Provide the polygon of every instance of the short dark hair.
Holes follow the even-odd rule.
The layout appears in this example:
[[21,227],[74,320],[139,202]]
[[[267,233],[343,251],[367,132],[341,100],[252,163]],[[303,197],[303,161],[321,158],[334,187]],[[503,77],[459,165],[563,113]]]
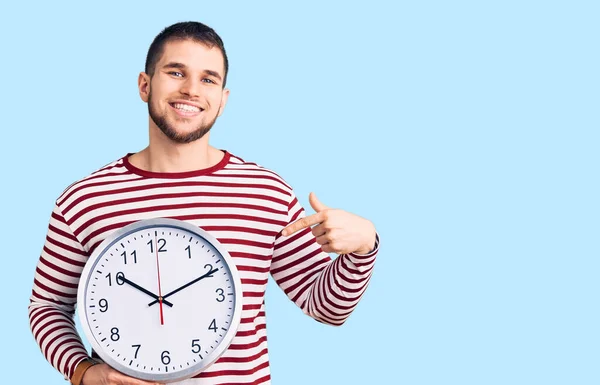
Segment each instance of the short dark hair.
[[222,39],[214,30],[206,25],[199,22],[180,22],[167,27],[158,34],[150,45],[147,55],[145,65],[145,73],[152,77],[154,74],[156,65],[163,53],[165,44],[170,41],[175,40],[185,40],[189,39],[199,43],[205,44],[209,48],[217,47],[222,53],[224,60],[224,68],[225,72],[223,82],[223,88],[226,84],[228,69],[228,60]]

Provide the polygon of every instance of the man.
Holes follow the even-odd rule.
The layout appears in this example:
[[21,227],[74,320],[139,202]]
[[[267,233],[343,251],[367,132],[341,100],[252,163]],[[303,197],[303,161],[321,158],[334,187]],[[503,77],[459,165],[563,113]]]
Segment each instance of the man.
[[[378,239],[373,223],[345,211],[326,208],[312,192],[309,198],[316,214],[306,217],[292,190],[276,173],[209,145],[209,131],[224,109],[229,95],[226,85],[228,62],[222,40],[212,29],[200,23],[187,22],[173,25],[162,31],[150,46],[144,72],[138,76],[139,94],[149,109],[149,146],[142,151],[124,156],[72,185],[58,198],[50,220],[47,238],[37,267],[29,310],[31,329],[44,355],[53,366],[74,383],[87,385],[116,384],[141,385],[147,382],[128,377],[103,364],[90,359],[74,326],[73,320],[79,279],[87,258],[102,241],[115,230],[138,220],[156,217],[177,218],[198,225],[218,239],[234,258],[241,276],[244,295],[241,323],[237,334],[227,351],[211,366],[195,378],[181,382],[185,384],[241,383],[248,384],[270,383],[270,376],[265,326],[264,295],[269,273],[290,298],[308,315],[323,323],[341,325],[354,309],[369,281],[378,248]],[[328,256],[328,251],[340,254],[334,261]]]

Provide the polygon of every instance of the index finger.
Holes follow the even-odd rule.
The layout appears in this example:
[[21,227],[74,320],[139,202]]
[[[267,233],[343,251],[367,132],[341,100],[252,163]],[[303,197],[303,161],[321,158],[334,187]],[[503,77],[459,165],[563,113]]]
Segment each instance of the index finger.
[[304,217],[285,227],[282,231],[282,236],[288,236],[293,234],[302,229],[318,224],[322,222],[322,216],[319,212],[310,216]]

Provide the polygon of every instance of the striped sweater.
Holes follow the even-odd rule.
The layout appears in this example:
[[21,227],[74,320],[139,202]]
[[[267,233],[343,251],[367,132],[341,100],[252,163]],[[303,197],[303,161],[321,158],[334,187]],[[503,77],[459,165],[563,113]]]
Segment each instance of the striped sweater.
[[281,230],[290,223],[305,215],[291,188],[274,172],[225,152],[224,159],[209,169],[178,173],[155,173],[142,170],[129,163],[128,155],[106,166],[68,187],[58,199],[51,215],[47,237],[37,266],[29,308],[31,330],[45,357],[66,378],[70,378],[77,364],[88,355],[75,327],[74,318],[78,283],[84,266],[91,253],[113,231],[138,220],[160,217],[183,220],[198,226],[213,235],[232,256],[241,278],[243,291],[241,324],[230,346],[216,362],[195,378],[181,384],[270,384],[264,296],[269,274],[290,299],[306,314],[318,321],[333,325],[341,325],[354,309],[368,284],[378,248],[368,255],[346,254],[334,259],[321,250],[310,230],[305,229],[287,237],[280,236]]

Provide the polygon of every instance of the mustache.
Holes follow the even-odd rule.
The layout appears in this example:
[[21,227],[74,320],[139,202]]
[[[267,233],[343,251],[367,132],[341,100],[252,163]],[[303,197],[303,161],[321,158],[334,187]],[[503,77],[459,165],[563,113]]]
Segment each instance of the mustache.
[[[181,96],[183,97],[178,97],[174,100],[179,101],[186,101],[200,105],[204,105],[203,104],[200,100],[196,98],[192,98],[187,96]],[[173,103],[176,101],[169,100],[169,103]]]

